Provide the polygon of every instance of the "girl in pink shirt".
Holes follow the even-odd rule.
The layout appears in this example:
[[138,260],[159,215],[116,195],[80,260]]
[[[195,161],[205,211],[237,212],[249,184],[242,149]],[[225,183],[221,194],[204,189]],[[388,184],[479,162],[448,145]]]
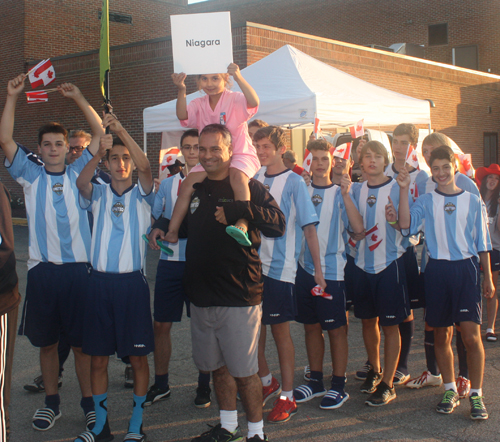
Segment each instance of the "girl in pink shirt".
[[[199,87],[207,94],[193,100],[187,106],[185,79],[187,74],[181,73],[172,75],[174,83],[178,88],[178,97],[176,105],[176,113],[183,127],[197,128],[200,132],[207,124],[222,124],[227,126],[232,136],[232,154],[229,176],[235,199],[239,201],[250,201],[250,194],[248,180],[254,176],[260,168],[260,163],[248,132],[247,121],[258,111],[259,99],[255,91],[242,76],[239,67],[232,62],[228,67],[228,74],[217,74],[199,75],[197,81]],[[165,238],[169,242],[177,242],[179,228],[187,212],[192,194],[194,190],[193,185],[204,180],[207,175],[202,166],[198,165],[192,170],[181,186],[180,193],[175,206],[169,226],[169,230]],[[227,226],[226,231],[242,245],[250,246],[251,242],[247,236],[248,221],[241,219],[233,226]],[[229,78],[230,74],[243,92],[232,92],[226,88]]]

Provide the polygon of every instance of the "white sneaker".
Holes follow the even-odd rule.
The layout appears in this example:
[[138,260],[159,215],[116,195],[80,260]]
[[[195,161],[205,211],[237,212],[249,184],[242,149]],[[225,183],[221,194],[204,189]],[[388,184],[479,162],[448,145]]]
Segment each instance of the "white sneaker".
[[410,379],[410,375],[409,374],[405,374],[401,372],[398,370],[396,370],[395,375],[393,379],[393,385],[397,385],[398,386],[403,385]]
[[417,389],[428,386],[440,386],[442,383],[442,378],[441,374],[437,375],[438,376],[433,375],[428,371],[424,371],[421,376],[413,379],[406,383],[406,387],[411,388]]

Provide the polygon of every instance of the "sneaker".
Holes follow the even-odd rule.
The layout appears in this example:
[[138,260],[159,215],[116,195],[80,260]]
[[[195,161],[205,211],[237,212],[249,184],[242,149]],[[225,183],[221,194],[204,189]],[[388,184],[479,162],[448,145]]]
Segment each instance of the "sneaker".
[[[33,383],[24,385],[24,389],[28,391],[36,393],[41,392],[45,392],[45,389],[42,375],[39,376],[35,378],[34,377]],[[58,378],[58,389],[62,387],[62,373]]]
[[341,407],[349,398],[349,394],[343,391],[341,392],[331,389],[327,393],[323,398],[320,404],[320,409],[335,409]]
[[394,387],[390,388],[386,383],[382,381],[378,385],[374,393],[370,395],[370,396],[365,402],[367,405],[376,407],[377,406],[381,406],[386,405],[390,402],[396,398],[396,393]]
[[211,390],[209,386],[205,386],[199,386],[196,390],[196,396],[194,402],[195,407],[200,408],[206,408],[210,406],[211,404]]
[[355,373],[355,379],[362,380],[364,381],[366,379],[368,371],[371,369],[371,365],[370,365],[369,361],[367,361],[364,366]]
[[440,403],[437,405],[436,410],[437,412],[445,414],[451,414],[455,408],[460,404],[459,395],[455,391],[451,390],[447,390],[444,395]]
[[471,411],[470,415],[471,419],[478,420],[485,420],[489,418],[488,413],[484,405],[482,396],[479,396],[475,393],[469,397],[471,407]]
[[370,394],[374,392],[381,381],[382,379],[382,372],[378,373],[375,372],[373,368],[370,368],[370,369],[367,374],[367,376],[360,389],[361,392]]
[[396,386],[403,385],[410,379],[410,375],[409,374],[405,374],[398,370],[396,370],[393,380],[393,385]]
[[165,388],[161,388],[156,386],[156,384],[153,384],[150,388],[147,393],[145,403],[144,401],[144,406],[149,406],[156,402],[167,399],[169,398],[171,393],[169,387]]
[[406,383],[406,387],[416,389],[429,386],[436,387],[434,386],[439,386],[443,383],[441,374],[437,375],[433,375],[428,371],[424,371],[421,376],[418,377],[411,380]]
[[272,380],[270,385],[265,387],[263,387],[263,406],[265,405],[268,399],[275,396],[279,396],[282,390],[280,385],[276,378],[272,377]]
[[247,438],[246,441],[249,442],[268,442],[268,439],[266,435],[264,433],[264,439],[262,439],[257,435],[256,435],[251,438]]
[[487,332],[486,335],[486,341],[491,342],[497,342],[498,338],[496,333],[494,332]]
[[223,442],[242,441],[243,437],[241,436],[239,427],[232,433],[225,429],[221,427],[220,423],[215,426],[211,426],[210,425],[211,429],[197,437],[190,442]]
[[306,402],[316,397],[321,397],[325,395],[327,391],[324,387],[323,382],[312,380],[306,385],[302,385],[293,390],[293,395],[296,402],[299,403]]
[[308,365],[304,367],[304,376],[303,376],[305,381],[308,382],[310,381],[310,366]]
[[470,382],[467,378],[460,376],[459,376],[456,381],[457,389],[458,394],[461,399],[468,397],[470,390]]
[[295,399],[290,400],[285,397],[279,397],[275,402],[272,410],[269,414],[267,418],[268,422],[275,423],[283,423],[288,421],[291,417],[293,415],[297,413],[297,407]]
[[133,374],[133,370],[132,366],[127,365],[125,369],[124,375],[125,379],[124,386],[126,388],[133,388],[134,384]]

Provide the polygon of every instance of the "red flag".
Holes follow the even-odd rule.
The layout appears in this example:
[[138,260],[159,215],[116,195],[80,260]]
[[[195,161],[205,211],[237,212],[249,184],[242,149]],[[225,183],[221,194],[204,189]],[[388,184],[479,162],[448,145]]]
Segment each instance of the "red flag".
[[348,244],[353,248],[355,248],[357,243],[357,241],[353,240],[353,238],[349,236]]
[[406,158],[406,163],[407,163],[411,166],[416,169],[419,169],[419,165],[418,156],[416,151],[412,145],[410,144],[408,147]]
[[55,80],[55,71],[50,59],[46,59],[48,60],[44,60],[30,70],[29,74],[29,78],[32,88],[34,89],[40,86],[46,86]]
[[474,177],[474,169],[472,165],[471,156],[471,154],[455,154],[455,156],[458,161],[458,166],[459,172],[460,172],[469,177],[472,178]]
[[331,300],[333,299],[332,295],[328,294],[318,285],[317,285],[311,290],[311,294],[314,296],[317,296],[322,297],[326,299]]
[[348,142],[340,145],[336,147],[333,153],[333,157],[344,158],[342,159],[347,160],[350,158],[351,152],[352,143]]
[[304,155],[304,159],[302,167],[308,172],[310,172],[310,168],[312,160],[312,153],[307,149],[306,148]]
[[377,225],[373,226],[370,230],[366,231],[366,239],[368,243],[369,250],[373,252],[381,243],[383,239],[379,237],[378,227]]
[[321,135],[320,120],[317,118],[315,118],[314,127],[314,131],[315,139],[319,139]]
[[350,127],[349,130],[350,128],[351,137],[355,139],[358,138],[362,137],[364,134],[364,119],[362,119],[356,123],[356,125]]
[[46,91],[40,90],[41,91],[26,92],[27,100],[28,104],[47,102],[48,102],[48,95]]

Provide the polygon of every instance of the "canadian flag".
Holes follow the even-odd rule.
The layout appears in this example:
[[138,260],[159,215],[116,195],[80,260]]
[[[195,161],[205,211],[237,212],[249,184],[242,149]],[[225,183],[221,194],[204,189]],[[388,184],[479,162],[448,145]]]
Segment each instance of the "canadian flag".
[[471,156],[471,154],[455,154],[455,156],[458,161],[458,166],[459,172],[460,172],[466,175],[471,178],[475,177],[474,176],[474,169],[472,165]]
[[353,248],[355,248],[357,244],[357,240],[356,242],[352,237],[349,237],[348,244]]
[[312,153],[307,149],[306,149],[304,154],[304,158],[302,167],[308,172],[310,172],[310,168],[312,160]]
[[167,167],[172,165],[176,163],[175,162],[177,158],[181,151],[177,148],[172,148],[168,150],[167,150],[163,157],[160,168],[161,168],[161,171],[164,171]]
[[348,142],[340,145],[336,147],[333,153],[333,157],[344,158],[342,159],[347,160],[350,158],[351,152],[352,143]]
[[370,230],[366,231],[366,239],[368,243],[369,250],[373,252],[381,243],[383,239],[379,237],[378,225],[373,226]]
[[361,119],[361,120],[357,122],[355,126],[352,126],[348,129],[350,129],[351,137],[355,139],[363,136],[364,134],[364,119]]
[[418,157],[417,153],[415,149],[412,145],[409,145],[408,148],[406,158],[406,163],[416,169],[419,169],[419,164]]
[[319,139],[321,136],[320,120],[317,118],[315,118],[314,127],[314,131],[315,139]]
[[48,60],[44,60],[31,69],[29,73],[29,78],[32,88],[34,89],[40,86],[46,86],[55,80],[56,77],[54,68],[49,58]]
[[46,91],[41,90],[41,91],[26,92],[27,100],[28,104],[47,102],[48,102],[48,95]]

